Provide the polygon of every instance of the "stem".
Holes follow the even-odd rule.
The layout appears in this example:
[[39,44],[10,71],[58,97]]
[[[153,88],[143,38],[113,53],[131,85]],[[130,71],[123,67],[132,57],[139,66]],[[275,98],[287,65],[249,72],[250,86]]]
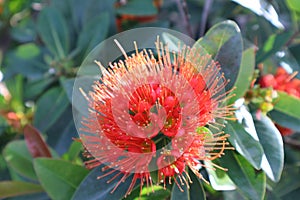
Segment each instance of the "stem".
[[180,14],[184,20],[184,24],[186,28],[187,32],[190,37],[193,37],[192,26],[191,28],[190,20],[190,16],[189,14],[187,5],[186,0],[176,0],[177,6],[180,13]]
[[287,137],[284,138],[284,143],[296,149],[300,150],[300,142],[296,141],[291,138]]
[[212,4],[213,4],[213,0],[206,0],[204,5],[202,15],[201,22],[200,26],[199,37],[202,37],[204,35],[205,29],[207,22],[208,15]]

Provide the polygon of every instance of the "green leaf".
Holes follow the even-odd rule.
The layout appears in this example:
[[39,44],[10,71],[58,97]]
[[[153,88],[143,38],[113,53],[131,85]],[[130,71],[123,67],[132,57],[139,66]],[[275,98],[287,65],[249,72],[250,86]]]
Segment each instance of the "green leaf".
[[255,66],[255,49],[253,48],[249,48],[243,52],[242,57],[240,68],[236,81],[234,85],[237,88],[230,94],[234,94],[236,95],[229,99],[228,104],[234,103],[236,100],[244,96],[246,92],[249,88],[253,77]]
[[177,176],[176,179],[176,180],[180,185],[180,186],[183,190],[182,192],[179,187],[175,182],[173,185],[171,195],[171,200],[205,200],[206,198],[204,190],[202,184],[198,178],[199,177],[196,177],[194,173],[189,173],[192,181],[194,183],[190,183],[190,189],[189,187],[188,189],[186,184],[182,185],[180,180]]
[[156,200],[165,199],[170,196],[170,192],[168,189],[164,189],[162,186],[158,185],[154,185],[153,187],[149,186],[150,187],[143,187],[143,188],[140,195],[140,187],[138,186],[134,189],[130,195],[123,199],[124,200]]
[[52,7],[45,7],[40,13],[38,19],[37,28],[41,37],[43,41],[51,52],[52,54],[61,59],[67,57],[65,56],[69,53],[70,43],[70,42],[68,37],[69,33],[67,24],[64,18],[60,12],[56,9]]
[[204,37],[199,39],[192,48],[203,48],[211,55],[214,60],[219,62],[221,66],[221,70],[225,73],[225,77],[232,81],[227,85],[226,90],[230,89],[236,81],[240,66],[241,62],[242,55],[243,49],[243,43],[241,34],[238,25],[232,21],[229,20],[222,22],[215,25],[208,31]]
[[[272,188],[273,191],[277,196],[282,197],[288,194],[297,189],[300,189],[300,183],[298,179],[295,177],[298,177],[300,172],[300,167],[292,166],[290,167],[285,167],[282,173],[282,177],[278,183],[274,186]],[[284,197],[283,199],[285,199]]]
[[278,91],[279,99],[274,105],[274,109],[292,117],[299,119],[300,119],[300,109],[299,104],[300,106],[300,100],[297,98],[284,92]]
[[[96,0],[83,1],[81,0],[69,0],[69,1],[72,6],[71,5],[72,24],[74,27],[77,33],[80,33],[84,26],[92,19],[96,17],[101,13],[109,13],[110,28],[110,32],[115,32],[115,20],[112,20],[116,18],[115,13],[115,4],[116,0],[100,0],[102,1]],[[93,28],[98,29],[98,27],[101,27],[101,24],[98,24]]]
[[[102,165],[92,170],[81,183],[74,194],[71,200],[93,199],[109,200],[114,199],[119,199],[123,198],[132,180],[132,175],[127,178],[124,182],[122,181],[115,191],[112,194],[112,191],[118,183],[123,175],[122,174],[119,176],[114,178],[118,172],[118,171],[104,177],[100,179],[97,179],[97,177],[102,176],[111,171],[107,171],[103,172],[101,168],[104,166]],[[106,182],[111,179],[114,179],[108,183]]]
[[73,142],[70,147],[67,153],[64,154],[67,159],[67,160],[71,161],[75,161],[78,157],[80,153],[83,149],[83,147],[81,143],[77,141],[73,141]]
[[256,55],[256,64],[263,62],[265,59],[274,54],[278,51],[286,44],[293,34],[292,30],[288,32],[284,32],[277,34],[272,34],[258,51]]
[[[273,3],[267,0],[256,0],[252,1],[236,0],[231,0],[249,9],[253,12],[260,16],[262,16],[276,27],[280,29],[284,29],[284,27],[280,21],[279,20],[278,14],[277,14],[275,9],[272,4],[274,4]],[[249,22],[248,22],[249,24],[251,23]]]
[[273,123],[268,117],[264,115],[260,115],[258,120],[255,113],[253,116],[255,126],[259,139],[264,151],[264,155],[262,161],[261,168],[265,171],[267,175],[271,180],[276,182],[279,181],[282,171],[284,163],[284,156],[283,141],[280,133]]
[[300,119],[298,118],[292,117],[289,115],[288,115],[276,110],[272,110],[272,111],[268,113],[268,114],[272,120],[276,122],[278,124],[284,127],[286,127],[295,130],[299,130],[300,128]]
[[237,189],[235,185],[226,173],[226,172],[220,169],[216,168],[214,170],[213,164],[212,166],[211,161],[205,161],[205,165],[207,166],[206,170],[208,173],[209,178],[210,182],[211,185],[214,190],[218,190],[225,191]]
[[34,119],[34,126],[36,127],[43,132],[45,131],[53,125],[67,108],[69,104],[69,102],[66,94],[62,88],[56,87],[49,90],[38,99],[36,111]]
[[3,198],[12,197],[30,194],[39,193],[44,191],[42,187],[39,185],[26,182],[16,181],[4,181],[0,182],[0,198]]
[[261,169],[261,163],[263,155],[263,149],[259,142],[256,140],[251,136],[249,134],[242,125],[237,122],[228,121],[228,124],[226,124],[226,128],[223,130],[227,133],[230,134],[229,140],[230,142],[241,155],[250,162],[252,166],[253,166],[257,169]]
[[32,81],[28,81],[25,85],[26,89],[24,92],[24,97],[25,99],[29,99],[31,100],[42,94],[42,93],[46,91],[47,87],[49,87],[55,80],[55,78],[53,77],[43,77],[43,78],[36,80]]
[[73,90],[75,79],[76,78],[65,79],[67,78],[60,78],[60,82],[64,90],[67,95],[67,96],[69,100],[71,104],[72,102],[72,98]]
[[242,195],[248,199],[263,199],[264,195],[265,195],[266,183],[266,178],[265,173],[256,171],[246,159],[240,155],[239,155],[233,151],[227,151],[223,157],[220,160],[222,167],[226,167],[228,170],[227,174],[228,174],[231,179],[235,184],[238,190]]
[[3,155],[6,161],[11,168],[21,175],[27,178],[29,178],[35,180],[37,179],[33,166],[32,161],[33,159],[27,148],[25,141],[14,141],[12,142],[11,142],[5,147],[3,151]]
[[35,79],[40,78],[47,72],[48,68],[49,67],[45,65],[42,60],[42,53],[40,47],[33,43],[29,43],[25,44],[22,44],[7,53],[4,59],[4,64],[8,67],[6,73],[11,73],[12,75],[17,74],[21,74],[31,79]]
[[288,6],[291,10],[293,10],[297,12],[300,12],[300,2],[297,0],[286,0],[286,2]]
[[152,0],[142,0],[144,1],[136,0],[130,0],[124,5],[123,5],[116,9],[116,13],[120,15],[125,15],[144,16],[150,16],[155,15],[157,14],[157,10],[155,6],[154,5]]
[[84,24],[82,31],[80,32],[79,37],[77,43],[77,48],[81,49],[83,57],[87,56],[88,53],[97,45],[106,38],[109,28],[109,23],[110,19],[109,18],[109,14],[106,12],[104,12],[99,15],[92,18],[91,20]]
[[78,186],[84,177],[88,174],[88,170],[78,165],[76,165],[66,161],[46,158],[38,158],[34,160],[34,168],[41,184],[49,196],[54,200],[59,199],[70,199]]

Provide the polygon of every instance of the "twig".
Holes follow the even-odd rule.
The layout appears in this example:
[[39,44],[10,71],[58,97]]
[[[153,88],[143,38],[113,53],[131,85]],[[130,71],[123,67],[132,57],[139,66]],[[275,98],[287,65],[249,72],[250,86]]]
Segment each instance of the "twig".
[[296,149],[300,150],[300,142],[294,140],[288,137],[285,137],[284,139],[284,143]]
[[184,20],[185,26],[190,37],[193,37],[192,26],[191,28],[190,20],[190,16],[189,14],[187,5],[186,0],[176,0],[177,6],[180,13],[180,14]]
[[199,37],[202,37],[204,34],[206,25],[209,12],[211,7],[213,3],[213,0],[206,0],[204,4],[202,15],[201,22],[200,26]]
[[296,31],[286,43],[285,46],[287,47],[291,45],[294,40],[300,33],[300,31]]

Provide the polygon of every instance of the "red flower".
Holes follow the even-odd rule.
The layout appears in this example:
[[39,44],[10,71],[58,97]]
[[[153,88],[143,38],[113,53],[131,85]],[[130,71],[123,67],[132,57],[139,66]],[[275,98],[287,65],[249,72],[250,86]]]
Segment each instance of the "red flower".
[[284,68],[280,67],[278,67],[276,72],[275,75],[269,74],[264,75],[260,78],[259,83],[262,88],[268,87],[272,87],[274,89],[279,91],[283,91],[298,98],[300,98],[300,80],[296,78],[294,78],[297,73],[289,74]]
[[[296,78],[293,77],[295,77],[297,73],[290,74],[282,67],[278,67],[276,72],[275,75],[269,74],[265,75],[260,78],[259,83],[262,88],[271,87],[275,90],[282,91],[287,93],[297,98],[300,98],[300,80]],[[283,127],[277,124],[275,124],[278,129],[283,136],[290,135],[295,132],[293,130],[285,127]]]
[[230,91],[222,93],[227,82],[220,70],[219,65],[208,56],[203,56],[195,50],[188,48],[183,48],[181,52],[169,54],[168,47],[159,48],[163,46],[158,40],[157,44],[157,59],[152,52],[144,50],[139,52],[136,48],[136,53],[130,56],[124,55],[126,59],[110,65],[110,69],[105,69],[101,64],[97,63],[101,68],[103,75],[100,81],[94,82],[93,91],[89,93],[88,99],[90,112],[88,118],[83,119],[81,133],[81,139],[86,149],[86,156],[91,159],[85,163],[89,169],[103,164],[107,165],[102,169],[105,171],[110,168],[114,168],[103,176],[119,170],[118,176],[122,176],[116,187],[134,172],[133,180],[125,196],[131,192],[137,180],[140,180],[141,188],[144,183],[152,185],[150,172],[157,170],[159,179],[165,184],[172,179],[180,186],[176,181],[175,176],[179,176],[188,184],[189,177],[185,170],[187,165],[199,178],[203,178],[198,171],[202,160],[212,160],[222,155],[225,148],[227,135],[222,133],[212,134],[204,126],[210,126],[216,129],[221,125],[215,120],[231,115],[231,106],[224,106],[223,102],[229,98],[227,95]]

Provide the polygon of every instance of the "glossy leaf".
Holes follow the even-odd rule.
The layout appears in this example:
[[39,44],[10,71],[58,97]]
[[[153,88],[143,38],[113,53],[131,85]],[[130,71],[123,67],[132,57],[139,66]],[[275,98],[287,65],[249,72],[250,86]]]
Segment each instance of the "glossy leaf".
[[232,151],[227,151],[223,157],[220,160],[222,167],[224,167],[228,169],[227,173],[231,179],[235,184],[238,190],[242,195],[248,199],[263,199],[265,193],[266,185],[266,177],[264,173],[256,171],[246,159],[240,155],[237,154]]
[[213,164],[212,166],[211,161],[205,161],[205,165],[207,166],[206,170],[208,173],[210,183],[214,190],[223,191],[235,190],[236,188],[235,184],[232,181],[227,174],[226,171],[216,168],[214,170]]
[[256,63],[260,63],[273,54],[274,54],[282,48],[291,37],[293,33],[294,32],[283,32],[283,33],[271,35],[263,45],[258,51],[256,55]]
[[236,81],[234,85],[237,88],[233,91],[231,92],[235,94],[236,95],[231,98],[230,99],[228,103],[233,103],[238,99],[244,96],[246,92],[249,88],[253,77],[255,66],[255,49],[253,48],[249,48],[243,52],[242,57],[240,68]]
[[26,145],[25,141],[15,141],[11,142],[5,147],[3,151],[3,155],[6,161],[11,168],[21,175],[27,178],[33,179],[37,179],[33,166],[32,161],[33,159]]
[[0,198],[5,198],[18,196],[25,195],[29,194],[40,193],[44,191],[42,187],[39,185],[31,183],[18,181],[3,181],[1,182],[0,183]]
[[274,109],[292,117],[299,119],[300,119],[300,109],[299,104],[300,106],[300,101],[299,99],[284,92],[278,91],[279,99],[274,105]]
[[186,184],[181,184],[180,180],[177,176],[175,180],[179,183],[181,188],[184,191],[181,191],[176,183],[173,184],[173,186],[171,194],[171,200],[205,200],[206,198],[206,197],[201,181],[193,173],[189,173],[192,181],[194,183],[190,183],[190,188],[187,188]]
[[300,128],[300,119],[298,118],[292,117],[289,115],[288,115],[276,110],[272,110],[272,111],[268,113],[268,114],[272,120],[276,122],[278,124],[284,127],[286,127],[295,130],[299,130]]
[[142,1],[138,0],[131,0],[126,4],[117,8],[116,13],[120,15],[124,15],[143,16],[148,16],[155,15],[157,14],[157,10],[154,5],[152,0],[146,0]]
[[70,46],[68,26],[62,14],[56,9],[52,7],[45,7],[40,13],[38,19],[37,28],[41,37],[43,41],[51,52],[52,54],[61,59],[61,58],[65,58],[69,51]]
[[34,161],[34,168],[37,174],[39,180],[41,184],[49,196],[54,200],[59,199],[70,199],[78,186],[84,177],[88,174],[88,170],[83,167],[71,163],[66,161],[54,159],[44,158],[36,158]]
[[281,29],[285,28],[284,27],[281,22],[280,23],[279,17],[275,9],[271,3],[269,1],[265,0],[254,0],[250,1],[246,0],[231,0],[249,9],[253,12],[260,16],[262,16],[276,27]]
[[[125,181],[120,183],[120,184],[114,192],[112,192],[113,190],[120,180],[122,176],[122,174],[111,181],[111,182],[107,183],[107,181],[111,179],[118,173],[120,173],[118,171],[104,177],[100,179],[97,179],[97,177],[104,175],[103,171],[100,169],[104,166],[99,166],[91,171],[81,183],[74,194],[72,198],[72,200],[94,199],[108,200],[115,199],[119,199],[123,198],[132,180],[132,175],[128,177]],[[106,171],[106,173],[108,172],[110,171]]]
[[51,157],[51,154],[49,149],[47,145],[41,136],[41,133],[35,128],[31,125],[30,126],[29,124],[24,127],[24,135],[27,146],[33,158],[34,157]]
[[245,130],[243,126],[237,122],[234,122],[228,121],[228,124],[226,124],[226,128],[223,130],[227,133],[230,134],[229,140],[230,142],[240,154],[244,156],[244,158],[248,160],[251,164],[253,166],[257,169],[260,169],[261,162],[263,154],[263,149],[259,142],[249,135],[249,133]]
[[243,48],[243,43],[241,34],[238,25],[232,21],[228,20],[223,22],[222,22],[215,25],[211,28],[209,30],[204,37],[199,39],[195,44],[194,47],[202,47],[210,54],[211,54],[214,60],[220,62],[222,72],[224,72],[226,78],[232,80],[226,87],[227,90],[231,88],[235,82],[237,78],[239,71],[242,56]]
[[267,116],[261,115],[260,114],[259,119],[257,119],[255,114],[254,113],[253,117],[259,140],[262,146],[264,151],[264,155],[262,161],[261,167],[266,173],[269,178],[274,181],[279,181],[283,167],[284,162],[284,158],[283,141],[280,133],[273,123]]
[[34,119],[34,126],[38,128],[39,130],[43,131],[47,131],[47,129],[51,127],[58,119],[66,109],[68,107],[69,103],[67,96],[63,89],[58,87],[56,87],[49,90],[42,96],[38,99],[36,111]]

